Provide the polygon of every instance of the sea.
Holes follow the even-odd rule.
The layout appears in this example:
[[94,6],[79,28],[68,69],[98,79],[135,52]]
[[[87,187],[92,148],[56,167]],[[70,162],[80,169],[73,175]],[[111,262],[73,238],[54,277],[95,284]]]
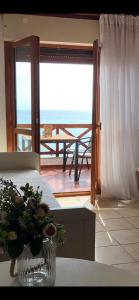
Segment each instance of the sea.
[[[40,110],[40,124],[91,124],[92,122],[92,112],[90,111],[79,111],[81,110],[76,111],[68,110],[69,111],[63,110]],[[31,122],[31,111],[29,110],[21,110],[21,109],[17,111],[17,124],[30,124]],[[77,136],[82,133],[85,129],[79,128],[71,128],[67,129],[74,135]],[[22,148],[21,143],[21,135],[19,138],[19,148]],[[54,150],[55,149],[55,145],[52,146],[52,143],[51,146]],[[44,151],[44,147],[41,147],[41,151]],[[91,132],[90,134],[87,134],[87,136],[90,136]],[[42,130],[41,128],[41,134],[42,132],[43,128]],[[54,132],[53,132],[54,134],[56,133]]]
[[[91,118],[92,114],[91,111],[73,111],[67,110],[69,111],[63,110],[41,110],[40,113],[40,123],[51,124],[86,124],[91,123]],[[24,123],[25,124],[30,123],[31,119],[31,111],[29,110],[18,110],[17,113],[17,119],[18,123],[22,124]]]

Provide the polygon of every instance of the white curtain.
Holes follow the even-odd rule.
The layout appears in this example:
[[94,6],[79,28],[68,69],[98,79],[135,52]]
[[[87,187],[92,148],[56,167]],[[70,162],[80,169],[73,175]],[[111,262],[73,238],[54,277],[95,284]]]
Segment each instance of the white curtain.
[[3,21],[3,16],[4,15],[0,14],[0,151],[3,152],[7,151],[7,144],[6,139],[7,141],[6,134],[6,113],[5,96],[5,77],[4,54],[4,44]]
[[110,197],[126,199],[133,199],[138,197],[138,192],[136,178],[136,169],[139,165],[139,17],[130,16],[128,15],[106,15],[100,15],[100,38],[101,46],[100,73],[100,90],[101,112],[102,131],[101,132],[101,170],[102,192],[102,197]]

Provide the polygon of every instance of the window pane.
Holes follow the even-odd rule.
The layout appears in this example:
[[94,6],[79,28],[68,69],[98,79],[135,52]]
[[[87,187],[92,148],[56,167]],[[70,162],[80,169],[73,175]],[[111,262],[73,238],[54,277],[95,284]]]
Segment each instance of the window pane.
[[41,123],[63,123],[72,124],[74,123],[79,124],[83,123],[84,124],[91,123],[92,107],[93,78],[93,65],[70,64],[50,63],[40,63],[40,106],[41,116],[40,114]]

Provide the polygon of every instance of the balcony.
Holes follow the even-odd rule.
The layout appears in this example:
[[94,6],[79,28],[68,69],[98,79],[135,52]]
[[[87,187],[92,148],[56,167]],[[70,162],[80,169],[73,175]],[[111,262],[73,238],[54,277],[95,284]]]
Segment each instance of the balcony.
[[[87,169],[86,165],[84,165],[82,171],[79,182],[75,182],[73,172],[69,177],[69,168],[71,161],[70,156],[67,161],[65,173],[62,169],[63,165],[63,143],[53,143],[53,144],[41,142],[40,143],[41,170],[41,174],[43,177],[49,184],[52,189],[53,193],[65,193],[71,192],[78,193],[82,192],[89,193],[91,184],[91,174],[90,176],[91,171]],[[44,125],[53,125],[52,135],[61,134],[61,135],[66,134],[76,137],[81,138],[88,136],[91,136],[92,124],[40,124],[40,135],[43,135]],[[18,151],[31,151],[31,137],[26,135],[26,129],[31,128],[31,124],[18,124],[18,128],[25,129],[25,135],[21,134],[17,141]],[[80,142],[80,146],[85,150],[86,146],[83,142]],[[67,143],[65,148],[69,148],[74,143]],[[79,162],[80,165],[80,159]]]

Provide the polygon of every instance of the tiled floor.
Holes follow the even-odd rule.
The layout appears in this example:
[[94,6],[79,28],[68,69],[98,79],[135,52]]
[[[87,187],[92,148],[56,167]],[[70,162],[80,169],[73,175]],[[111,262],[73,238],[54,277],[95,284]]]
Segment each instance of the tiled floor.
[[77,182],[74,181],[74,169],[72,172],[70,177],[69,174],[69,170],[68,166],[65,172],[63,172],[62,168],[47,166],[48,167],[43,167],[41,171],[41,175],[43,176],[44,180],[46,180],[49,185],[50,186],[53,193],[73,192],[88,191],[90,191],[91,175],[91,171],[87,169],[86,165],[82,170],[80,178],[81,179]]
[[112,265],[121,269],[128,270],[135,273],[139,275],[139,201],[134,202],[130,201],[116,200],[113,199],[109,200],[102,200],[98,199],[96,203],[96,207],[93,207],[90,203],[90,197],[86,196],[82,197],[78,196],[79,197],[58,198],[59,203],[63,206],[79,206],[83,205],[96,212],[96,230],[95,253],[96,261],[107,264]]

